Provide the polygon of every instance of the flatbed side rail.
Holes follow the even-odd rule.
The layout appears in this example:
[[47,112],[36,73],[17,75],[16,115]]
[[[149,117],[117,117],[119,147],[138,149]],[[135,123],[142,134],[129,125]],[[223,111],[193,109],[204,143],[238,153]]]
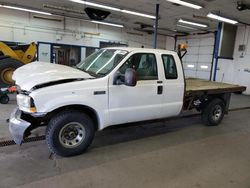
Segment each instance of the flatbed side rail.
[[231,93],[235,93],[242,92],[246,90],[246,87],[242,86],[234,86],[236,87],[220,88],[215,89],[199,90],[200,89],[194,90],[186,90],[185,92],[185,96],[188,97],[200,95],[205,95],[216,94]]

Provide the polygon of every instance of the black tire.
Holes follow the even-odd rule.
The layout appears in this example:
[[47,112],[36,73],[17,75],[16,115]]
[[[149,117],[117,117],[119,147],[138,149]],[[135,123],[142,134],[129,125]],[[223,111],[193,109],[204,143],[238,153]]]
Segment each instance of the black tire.
[[8,96],[9,95],[2,95],[0,98],[0,103],[3,104],[8,104],[9,100],[10,100]]
[[5,80],[4,75],[5,71],[8,70],[13,71],[20,67],[24,64],[17,60],[10,58],[5,58],[0,60],[0,88],[12,86],[10,85],[14,85],[14,82],[13,81]]
[[202,120],[205,125],[210,126],[216,126],[220,124],[224,117],[225,111],[225,104],[222,99],[216,98],[207,103],[207,105],[203,108],[202,113]]
[[[84,153],[92,142],[94,137],[95,131],[93,122],[91,118],[85,114],[78,111],[72,110],[67,110],[61,112],[52,118],[49,123],[46,130],[46,139],[48,146],[51,151],[52,152],[60,156],[67,157],[78,155]],[[66,143],[62,143],[62,138],[61,136],[65,134],[63,133],[62,135],[62,132],[68,124],[79,124],[84,130],[85,131],[84,138],[79,144],[80,145],[72,146],[66,146]],[[66,141],[70,143],[70,139]],[[67,137],[68,136],[72,133],[68,133]],[[75,132],[73,131],[71,130],[71,132]]]

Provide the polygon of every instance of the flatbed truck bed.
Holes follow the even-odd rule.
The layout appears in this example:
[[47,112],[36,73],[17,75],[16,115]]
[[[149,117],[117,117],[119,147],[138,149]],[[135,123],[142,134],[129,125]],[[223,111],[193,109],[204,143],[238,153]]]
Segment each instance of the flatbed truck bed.
[[242,86],[224,83],[215,82],[201,79],[193,78],[187,78],[185,82],[185,92],[183,109],[184,111],[191,110],[195,108],[199,111],[200,111],[201,104],[206,104],[206,101],[208,101],[212,98],[218,97],[224,100],[226,105],[226,113],[227,113],[230,101],[231,95],[231,93],[238,93],[242,92],[246,90],[246,87]]
[[215,94],[230,93],[234,93],[241,92],[247,90],[245,89],[247,88],[242,86],[229,84],[216,82],[205,80],[193,78],[188,78],[187,80],[186,78],[186,83],[185,96],[189,96],[207,94]]

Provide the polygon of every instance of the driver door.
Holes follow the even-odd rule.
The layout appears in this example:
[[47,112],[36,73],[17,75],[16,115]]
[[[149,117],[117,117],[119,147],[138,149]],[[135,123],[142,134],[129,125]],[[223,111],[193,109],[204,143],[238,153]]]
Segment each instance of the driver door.
[[109,104],[110,124],[120,124],[139,121],[154,119],[160,118],[162,113],[162,102],[163,98],[162,91],[162,82],[159,81],[158,71],[156,57],[154,53],[135,53],[119,68],[119,72],[124,75],[127,68],[132,68],[136,70],[137,76],[138,81],[136,87],[131,87],[124,85],[113,85],[113,79],[111,76],[109,83]]

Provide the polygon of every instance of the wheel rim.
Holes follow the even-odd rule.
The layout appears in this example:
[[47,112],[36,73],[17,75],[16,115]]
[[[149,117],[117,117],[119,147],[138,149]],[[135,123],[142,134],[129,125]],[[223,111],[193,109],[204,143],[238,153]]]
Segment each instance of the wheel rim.
[[1,73],[1,80],[8,84],[12,84],[14,82],[12,78],[12,77],[14,70],[13,68],[8,68],[4,69]]
[[62,145],[63,146],[67,148],[73,148],[79,146],[84,140],[86,136],[86,131],[83,125],[77,122],[72,122],[63,126],[59,133],[59,140]]
[[212,116],[213,120],[216,121],[217,121],[221,118],[222,114],[222,107],[220,105],[216,105],[214,108],[214,110]]

